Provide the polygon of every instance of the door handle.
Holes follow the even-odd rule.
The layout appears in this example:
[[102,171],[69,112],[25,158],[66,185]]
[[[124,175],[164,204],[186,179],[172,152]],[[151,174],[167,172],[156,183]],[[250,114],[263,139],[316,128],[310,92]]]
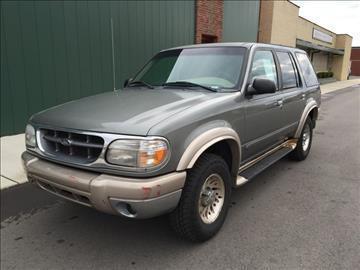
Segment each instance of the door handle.
[[277,106],[282,107],[283,105],[283,100],[278,100],[276,103]]

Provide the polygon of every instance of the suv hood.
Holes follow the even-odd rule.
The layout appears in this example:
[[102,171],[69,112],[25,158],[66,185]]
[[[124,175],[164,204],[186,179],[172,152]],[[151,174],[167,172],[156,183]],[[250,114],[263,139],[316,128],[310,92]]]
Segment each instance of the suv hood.
[[41,125],[50,126],[56,128],[66,128],[78,130],[134,135],[146,135],[151,127],[168,118],[192,106],[214,98],[218,94],[199,91],[168,89],[152,89],[134,88],[105,93],[76,100],[54,107],[36,114],[29,120],[36,125]]

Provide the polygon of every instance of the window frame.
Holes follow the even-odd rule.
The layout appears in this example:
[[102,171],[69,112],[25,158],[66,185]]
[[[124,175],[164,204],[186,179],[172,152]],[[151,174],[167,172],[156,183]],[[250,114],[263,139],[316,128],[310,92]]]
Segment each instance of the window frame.
[[302,79],[300,70],[297,62],[296,61],[295,57],[293,52],[289,52],[290,56],[291,59],[297,75],[296,77],[297,81],[298,85],[297,83],[297,88],[303,88],[304,83]]
[[[288,50],[275,49],[275,53],[277,60],[277,62],[279,67],[279,71],[281,79],[281,86],[280,91],[285,91],[291,89],[297,89],[302,88],[302,83],[300,73],[300,71],[295,60],[292,52]],[[295,72],[296,86],[292,87],[287,87],[285,88],[283,84],[283,78],[281,68],[280,61],[278,57],[277,53],[284,53],[288,54],[293,68]]]
[[[244,51],[243,60],[240,72],[237,83],[233,88],[224,88],[217,92],[221,93],[225,93],[240,92],[244,83],[246,74],[247,67],[249,60],[250,52],[250,48],[249,48],[245,46],[216,46],[208,45],[210,46],[192,47],[184,47],[174,48],[162,50],[158,52],[155,54],[142,65],[140,69],[137,70],[131,78],[131,80],[137,77],[146,67],[149,63],[161,54],[164,53],[170,53],[173,51],[180,50],[180,51],[188,49],[195,49],[218,48],[242,48]],[[154,86],[157,87],[159,86]]]
[[279,65],[278,64],[274,49],[270,47],[258,47],[254,49],[253,54],[250,60],[251,61],[249,69],[249,72],[246,85],[248,86],[252,84],[251,79],[252,68],[253,66],[255,55],[258,51],[270,51],[273,57],[274,62],[275,66],[276,75],[277,79],[276,86],[276,92],[273,94],[277,94],[277,93],[280,89]]
[[[319,87],[320,83],[319,82],[314,68],[306,52],[301,51],[297,51],[295,52],[294,53],[294,59],[295,59],[297,64],[298,64],[299,69],[299,73],[301,73],[302,83],[303,84],[302,87],[306,87],[310,88],[315,87]],[[304,70],[303,72],[299,59],[297,58],[297,54],[302,54],[306,56],[310,63],[310,65],[315,75],[317,82],[316,84],[312,85],[308,85],[305,78],[304,74]]]

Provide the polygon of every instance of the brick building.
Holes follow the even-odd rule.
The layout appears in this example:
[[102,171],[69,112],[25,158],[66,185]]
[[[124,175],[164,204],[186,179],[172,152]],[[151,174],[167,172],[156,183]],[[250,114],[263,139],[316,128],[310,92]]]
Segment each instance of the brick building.
[[360,76],[360,47],[352,47],[350,59],[351,65],[351,75],[356,76]]
[[261,1],[260,14],[259,36],[258,41],[260,42],[278,44],[301,48],[307,52],[316,71],[331,74],[338,80],[347,80],[350,63],[350,54],[352,41],[352,37],[347,34],[337,34],[332,31],[314,23],[300,16],[299,11],[300,7],[289,1]]

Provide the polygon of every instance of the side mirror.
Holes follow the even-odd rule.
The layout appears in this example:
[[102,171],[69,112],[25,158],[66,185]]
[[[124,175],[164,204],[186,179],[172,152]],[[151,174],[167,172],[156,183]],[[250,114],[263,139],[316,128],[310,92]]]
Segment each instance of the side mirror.
[[276,86],[274,81],[272,80],[267,79],[255,78],[251,86],[250,84],[247,90],[247,95],[266,94],[271,93],[275,93],[276,91]]
[[123,84],[124,89],[125,88],[125,86],[126,88],[129,83],[130,81],[131,83],[132,78],[129,78],[125,80]]

